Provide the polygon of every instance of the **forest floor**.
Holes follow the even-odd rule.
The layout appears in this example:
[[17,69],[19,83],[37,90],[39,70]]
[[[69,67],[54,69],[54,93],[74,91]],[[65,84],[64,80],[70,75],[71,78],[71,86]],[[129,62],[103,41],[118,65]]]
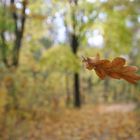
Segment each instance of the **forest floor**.
[[94,106],[90,105],[85,106],[80,109],[59,109],[50,112],[40,111],[32,116],[26,114],[26,119],[21,117],[20,119],[12,116],[8,118],[13,118],[12,122],[7,129],[3,130],[3,134],[1,134],[0,140],[140,140],[140,112],[134,111],[135,105],[131,104],[116,104],[114,105],[98,105]]

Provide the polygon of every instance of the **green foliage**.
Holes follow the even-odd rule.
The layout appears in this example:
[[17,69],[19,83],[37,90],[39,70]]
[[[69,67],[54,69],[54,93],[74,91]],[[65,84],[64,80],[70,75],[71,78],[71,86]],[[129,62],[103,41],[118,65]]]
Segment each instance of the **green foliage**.
[[11,14],[10,8],[8,7],[4,7],[0,6],[0,32],[4,31],[13,32],[15,28],[14,22],[12,18],[10,12]]
[[79,58],[78,58],[73,54],[68,46],[63,46],[59,45],[61,46],[54,46],[48,50],[43,54],[42,62],[41,63],[42,67],[44,67],[46,71],[56,71],[54,72],[59,71],[64,73],[67,72],[65,73],[70,73],[75,72],[80,70],[80,62]]

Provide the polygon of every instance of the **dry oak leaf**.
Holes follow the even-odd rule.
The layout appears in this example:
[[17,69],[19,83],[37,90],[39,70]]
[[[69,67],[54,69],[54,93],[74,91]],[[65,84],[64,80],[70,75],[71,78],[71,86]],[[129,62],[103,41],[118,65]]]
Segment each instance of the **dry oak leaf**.
[[136,84],[139,79],[140,81],[140,75],[139,75],[134,72],[138,71],[138,67],[134,66],[127,66],[125,65],[126,61],[124,58],[118,57],[114,58],[112,61],[105,59],[100,59],[100,57],[98,53],[95,57],[87,57],[86,59],[84,56],[82,61],[87,69],[89,70],[93,70],[94,69],[96,73],[100,78],[100,79],[104,79],[107,75],[108,76],[115,79],[123,79],[129,82],[129,83]]

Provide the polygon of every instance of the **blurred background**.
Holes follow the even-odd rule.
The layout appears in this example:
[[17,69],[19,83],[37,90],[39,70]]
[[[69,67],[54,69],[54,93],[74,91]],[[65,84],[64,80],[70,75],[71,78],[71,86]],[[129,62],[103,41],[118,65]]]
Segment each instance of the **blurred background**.
[[[71,139],[76,140],[101,140],[105,137],[105,140],[140,140],[139,129],[138,123],[140,102],[140,82],[136,85],[132,85],[122,80],[107,79],[101,80],[97,77],[94,71],[89,71],[85,69],[82,63],[82,56],[88,57],[95,56],[98,52],[102,58],[106,58],[111,60],[115,57],[119,56],[123,57],[127,60],[127,64],[140,67],[140,0],[50,0],[0,0],[0,140],[67,140]],[[117,125],[112,133],[111,129],[112,123]],[[120,137],[118,132],[122,126],[125,127],[121,132]],[[82,120],[86,120],[84,129],[80,127],[84,127]],[[93,119],[100,123],[95,125]],[[118,114],[111,113],[116,109]],[[70,131],[69,133],[65,132],[67,127]],[[106,119],[109,123],[105,125]],[[103,113],[104,117],[99,116]],[[70,127],[69,123],[74,125]],[[131,128],[127,131],[125,128]],[[101,130],[102,127],[106,129]],[[57,132],[58,128],[60,132]],[[133,133],[131,135],[129,131]],[[73,127],[78,129],[73,129]]]

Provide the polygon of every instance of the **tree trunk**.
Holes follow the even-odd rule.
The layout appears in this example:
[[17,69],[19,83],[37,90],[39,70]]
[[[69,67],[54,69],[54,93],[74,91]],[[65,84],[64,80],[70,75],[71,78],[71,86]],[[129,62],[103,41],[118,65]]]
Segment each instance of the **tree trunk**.
[[74,106],[76,107],[80,107],[81,105],[81,99],[80,88],[80,84],[79,80],[80,82],[79,77],[79,73],[74,73]]
[[[74,82],[73,80],[74,84],[74,106],[76,107],[80,107],[81,106],[81,102],[80,87],[80,81],[79,74],[80,73],[76,72],[74,74]],[[73,52],[75,56],[77,56],[78,46],[79,46],[78,37],[74,34],[72,34],[71,37],[71,44],[72,52]]]
[[92,91],[93,85],[91,76],[89,77],[88,77],[87,81],[87,85],[88,93],[91,93]]
[[[19,20],[16,12],[15,11],[11,14],[13,14],[13,18],[15,22],[15,34],[16,36],[15,45],[13,49],[13,65],[16,66],[18,65],[19,61],[19,55],[22,42],[24,30],[25,26],[26,16],[25,10],[26,11],[27,0],[24,0],[22,3],[23,8],[22,9],[22,13],[20,17],[20,21],[21,25],[20,29],[18,29],[18,20]],[[11,0],[11,4],[14,4],[14,0]]]
[[105,79],[104,82],[104,100],[105,102],[108,101],[108,97],[109,93],[108,95],[109,89],[109,79]]
[[66,98],[66,106],[69,106],[71,102],[71,99],[69,85],[69,78],[67,74],[65,78],[67,79],[65,79],[66,85],[66,95],[67,93]]
[[[109,93],[108,95],[109,91],[109,79],[107,77],[104,81],[104,101],[106,102],[107,101],[108,103],[108,99]],[[105,58],[108,58],[109,54],[109,52],[107,52],[104,54]]]

